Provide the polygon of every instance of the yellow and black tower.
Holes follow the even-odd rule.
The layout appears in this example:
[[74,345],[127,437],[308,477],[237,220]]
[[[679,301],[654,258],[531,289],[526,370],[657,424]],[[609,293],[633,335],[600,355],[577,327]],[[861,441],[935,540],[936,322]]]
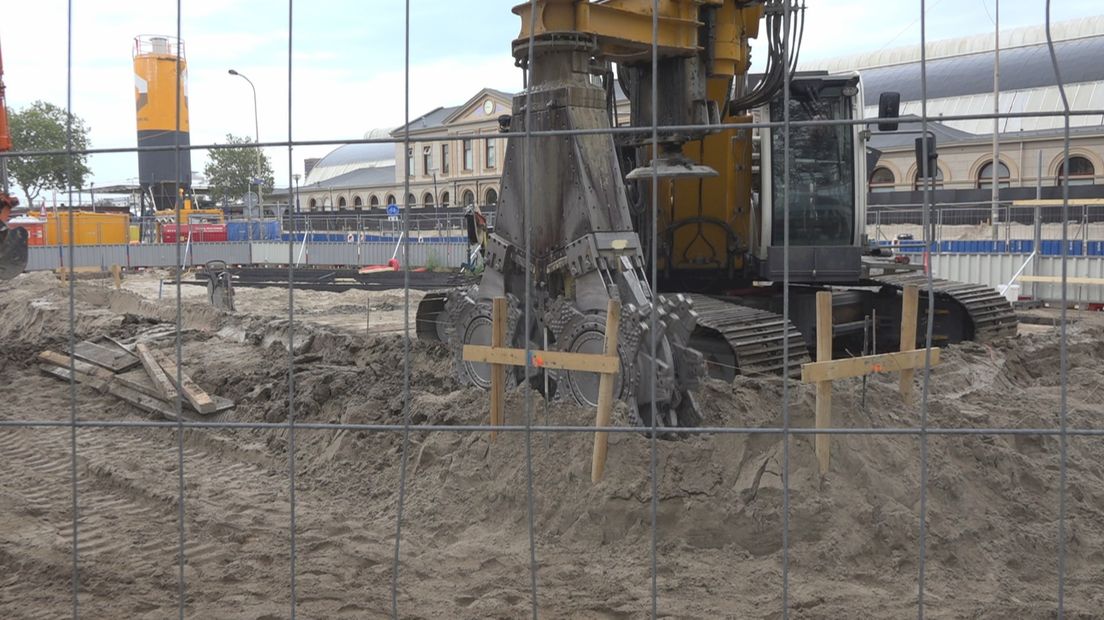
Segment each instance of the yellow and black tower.
[[181,147],[179,154],[175,148],[138,152],[139,177],[144,203],[156,210],[174,210],[179,197],[190,193],[191,169],[188,104],[187,89],[187,68],[182,41],[167,36],[143,35],[135,38],[134,59],[137,135],[138,147]]

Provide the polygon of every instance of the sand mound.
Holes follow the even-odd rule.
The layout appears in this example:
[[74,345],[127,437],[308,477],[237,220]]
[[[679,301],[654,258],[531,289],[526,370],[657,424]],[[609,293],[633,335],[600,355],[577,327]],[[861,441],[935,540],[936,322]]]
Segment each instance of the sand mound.
[[[266,315],[226,315],[186,302],[185,363],[200,384],[240,403],[224,420],[282,422],[288,418],[288,357],[296,359],[293,404],[299,423],[393,424],[410,419],[403,530],[400,614],[415,617],[514,617],[529,614],[528,451],[532,454],[533,511],[541,616],[637,618],[650,611],[652,442],[639,432],[612,436],[606,479],[590,485],[590,435],[505,433],[492,445],[484,433],[421,432],[417,424],[460,425],[486,421],[486,394],[456,385],[445,349],[395,336],[369,336],[310,322],[295,324]],[[1059,439],[1050,435],[931,435],[928,440],[927,610],[934,616],[1001,618],[1053,616],[1057,589]],[[832,471],[818,476],[810,435],[792,435],[789,448],[789,566],[793,617],[901,617],[916,613],[921,449],[917,435],[860,435],[834,437]],[[781,601],[784,444],[778,434],[707,434],[656,443],[659,610],[677,617],[779,617]],[[287,615],[287,432],[219,430],[186,433],[190,612],[200,617],[259,617]],[[300,612],[312,617],[375,617],[389,614],[390,565],[402,462],[402,432],[298,430],[296,440]],[[88,501],[109,514],[114,504],[95,494],[123,494],[135,511],[115,515],[123,541],[158,509],[165,543],[144,552],[90,548],[86,603],[102,616],[161,617],[174,607],[175,440],[164,430],[151,430],[122,445],[117,434],[86,433]],[[1038,334],[989,346],[971,343],[951,347],[932,376],[928,422],[934,428],[1047,428],[1059,425],[1059,344],[1054,334]],[[43,504],[21,480],[0,473],[0,560],[18,568],[0,583],[5,617],[21,617],[24,604],[64,610],[68,601],[65,529],[67,469],[54,476],[56,506]],[[1066,608],[1071,617],[1094,617],[1104,603],[1104,446],[1098,437],[1069,439]],[[52,276],[34,275],[0,287],[5,371],[45,392],[60,386],[22,366],[45,342],[66,338],[68,301]],[[739,377],[733,384],[706,383],[699,394],[708,426],[771,428],[782,425],[782,380]],[[79,285],[78,336],[129,333],[175,318],[175,303]],[[1084,322],[1070,328],[1069,421],[1073,427],[1102,427],[1104,328]],[[834,423],[851,428],[905,428],[919,425],[920,405],[903,405],[889,376],[870,379],[864,401],[860,380],[835,385]],[[591,424],[593,412],[561,403],[546,404],[521,389],[507,396],[508,423]],[[66,400],[24,393],[0,410],[2,418],[68,416]],[[82,416],[136,420],[140,414],[82,388]],[[813,390],[790,384],[790,422],[801,429],[812,425]],[[67,436],[18,431],[21,440],[64,459]],[[15,456],[13,475],[48,481],[32,457]],[[404,352],[410,348],[410,408],[404,409]]]

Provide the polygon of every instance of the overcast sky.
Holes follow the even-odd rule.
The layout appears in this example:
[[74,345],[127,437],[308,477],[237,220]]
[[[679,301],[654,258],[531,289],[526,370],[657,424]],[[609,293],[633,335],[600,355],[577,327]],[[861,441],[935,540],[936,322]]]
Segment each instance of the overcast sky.
[[[373,127],[394,128],[404,120],[404,3],[400,0],[316,0],[295,2],[293,70],[293,137],[298,140],[357,138]],[[184,0],[181,20],[189,71],[192,143],[217,143],[226,134],[253,135],[253,107],[249,85],[226,72],[233,67],[252,79],[258,90],[261,141],[285,140],[288,134],[288,4],[277,0]],[[413,118],[436,107],[461,104],[485,86],[511,91],[521,88],[520,70],[514,68],[509,44],[519,31],[519,20],[509,10],[518,0],[411,0],[410,114]],[[124,147],[136,144],[131,53],[135,34],[176,34],[176,0],[74,0],[72,106],[90,126],[93,147]],[[9,107],[20,108],[38,99],[66,105],[66,2],[59,0],[5,1],[0,29]],[[919,43],[920,0],[810,0],[802,56],[804,61]],[[928,0],[927,34],[929,41],[993,31],[993,0]],[[90,157],[96,185],[132,182],[138,173],[135,153]],[[1043,23],[1044,0],[1002,0],[1001,30]],[[1055,0],[1054,21],[1104,13],[1100,0]],[[287,149],[269,149],[279,186],[288,183]],[[302,173],[303,158],[324,155],[331,147],[300,147],[294,151],[293,170]],[[202,171],[206,153],[193,153],[192,169]]]

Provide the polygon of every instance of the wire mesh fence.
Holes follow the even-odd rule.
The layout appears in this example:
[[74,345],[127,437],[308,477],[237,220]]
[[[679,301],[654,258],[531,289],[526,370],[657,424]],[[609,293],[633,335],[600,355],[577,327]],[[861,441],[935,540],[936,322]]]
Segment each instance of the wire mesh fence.
[[[632,481],[626,489],[611,490],[605,495],[573,489],[584,484],[572,475],[553,480],[546,474],[559,467],[574,472],[572,461],[596,429],[578,411],[553,420],[539,385],[546,376],[536,364],[542,347],[537,313],[547,290],[546,272],[527,268],[512,275],[517,314],[524,366],[511,380],[522,388],[512,391],[507,400],[509,423],[495,427],[483,422],[484,397],[468,395],[450,407],[470,410],[453,415],[427,408],[427,400],[455,380],[441,369],[457,353],[428,348],[415,339],[422,329],[411,293],[412,259],[419,232],[431,225],[434,232],[466,230],[457,214],[440,218],[403,211],[397,221],[364,217],[329,216],[324,223],[285,218],[292,231],[313,227],[343,233],[387,235],[398,239],[404,280],[402,294],[394,298],[400,335],[381,358],[366,361],[358,352],[384,346],[370,337],[357,341],[319,330],[300,315],[306,293],[297,290],[295,274],[304,237],[292,235],[265,250],[286,256],[288,286],[282,321],[257,331],[248,326],[226,338],[238,338],[231,353],[254,367],[268,366],[264,384],[251,389],[260,415],[245,420],[228,413],[202,419],[188,415],[184,368],[189,362],[184,350],[198,356],[189,332],[194,329],[196,309],[185,304],[178,271],[174,307],[157,315],[173,325],[171,335],[174,375],[167,378],[178,387],[166,420],[142,418],[129,408],[112,407],[101,411],[77,380],[81,365],[73,354],[68,360],[68,393],[54,398],[52,411],[10,411],[0,422],[0,443],[5,446],[4,461],[26,463],[30,481],[63,475],[68,479],[69,520],[59,532],[69,557],[40,560],[43,571],[68,566],[70,609],[43,608],[49,616],[103,616],[103,600],[112,596],[113,585],[104,566],[114,556],[125,558],[132,550],[119,546],[120,541],[138,544],[145,534],[110,530],[113,510],[134,510],[135,500],[115,491],[130,475],[124,466],[113,465],[110,456],[123,458],[130,452],[156,460],[168,483],[156,491],[160,509],[139,514],[154,542],[142,549],[163,556],[155,576],[159,587],[175,592],[170,604],[147,590],[138,596],[128,613],[165,617],[171,608],[180,617],[218,617],[239,612],[243,602],[232,597],[200,600],[211,576],[233,574],[242,553],[262,554],[267,562],[252,568],[267,585],[246,600],[266,600],[265,610],[275,616],[318,616],[338,609],[352,615],[403,617],[433,615],[418,606],[426,591],[451,589],[449,579],[430,572],[423,559],[455,560],[455,573],[494,571],[503,539],[488,538],[435,555],[434,546],[454,542],[455,534],[409,518],[413,508],[421,520],[461,507],[427,491],[441,486],[458,495],[491,484],[490,503],[471,516],[488,530],[507,526],[522,537],[506,540],[512,560],[506,571],[493,572],[494,580],[511,580],[513,590],[491,583],[480,584],[478,596],[460,591],[450,598],[453,616],[520,615],[555,617],[579,614],[639,616],[681,615],[711,617],[745,613],[786,618],[837,594],[821,590],[828,582],[807,583],[812,573],[841,562],[854,569],[834,583],[851,597],[901,598],[874,615],[957,614],[947,596],[956,589],[961,596],[993,596],[993,592],[973,592],[965,572],[951,575],[957,586],[947,586],[948,575],[941,575],[937,594],[932,589],[933,561],[944,571],[955,564],[953,546],[979,531],[957,531],[946,525],[983,506],[991,497],[949,508],[944,499],[959,492],[945,465],[949,453],[966,452],[1000,470],[999,454],[989,451],[994,442],[1008,442],[1040,457],[1058,484],[1042,482],[1043,473],[1016,468],[1012,488],[991,491],[991,495],[1057,492],[1044,500],[1056,505],[1057,514],[1023,535],[1028,540],[1005,556],[992,556],[987,560],[1038,564],[1033,579],[1053,586],[1054,596],[1022,607],[997,607],[1061,617],[1066,613],[1071,580],[1078,586],[1077,610],[1098,609],[1099,595],[1089,584],[1100,575],[1091,566],[1095,553],[1078,546],[1075,562],[1069,556],[1081,529],[1095,531],[1102,525],[1082,503],[1087,491],[1082,484],[1086,474],[1079,470],[1077,486],[1070,483],[1071,450],[1077,450],[1079,469],[1093,453],[1084,447],[1104,436],[1091,393],[1071,395],[1070,341],[1065,261],[1062,267],[1057,351],[1045,362],[1057,366],[1057,391],[1056,409],[1026,414],[1019,421],[982,409],[949,416],[942,400],[933,408],[934,380],[970,382],[967,375],[934,375],[933,355],[938,355],[936,303],[940,285],[929,270],[923,275],[921,317],[923,364],[917,369],[921,395],[914,408],[888,401],[886,385],[871,389],[878,415],[867,412],[865,378],[861,406],[854,394],[842,397],[844,406],[864,413],[847,417],[847,425],[813,427],[805,415],[813,395],[785,371],[765,379],[746,373],[755,386],[737,379],[720,388],[711,383],[702,387],[704,401],[714,405],[747,396],[749,390],[768,392],[774,407],[768,412],[731,404],[734,416],[706,416],[702,425],[668,425],[654,409],[639,416],[635,425],[627,413],[602,430],[613,434],[615,448],[633,441],[646,441],[646,448],[632,453],[635,479],[623,473],[620,482]],[[797,0],[775,0],[765,3],[780,65],[762,81],[780,80],[781,117],[750,123],[742,119],[710,124],[661,123],[660,106],[653,106],[630,128],[608,126],[535,129],[547,92],[531,87],[516,97],[513,124],[509,136],[516,195],[523,197],[519,204],[500,203],[496,215],[505,228],[511,216],[525,234],[512,240],[514,256],[532,257],[543,214],[533,211],[541,195],[553,185],[540,177],[549,162],[542,159],[542,148],[554,141],[602,139],[613,145],[613,136],[635,136],[636,146],[657,154],[672,132],[760,129],[778,140],[782,162],[777,168],[782,181],[774,189],[777,246],[781,287],[778,308],[784,326],[795,320],[802,293],[790,285],[801,281],[791,268],[805,242],[806,220],[796,216],[806,208],[794,195],[804,199],[805,164],[791,155],[815,129],[839,129],[843,134],[877,124],[877,119],[839,118],[835,119],[791,118],[804,108],[791,106],[791,82],[806,7]],[[870,239],[892,244],[911,236],[915,241],[1003,241],[1008,249],[1014,241],[1058,241],[1054,253],[1064,261],[1072,254],[1091,254],[1088,241],[1104,239],[1104,207],[1079,205],[1067,198],[1060,207],[1001,206],[999,221],[987,221],[988,205],[938,208],[925,188],[923,206],[915,210],[879,210],[866,213],[865,230]],[[637,196],[639,228],[645,233],[639,252],[650,259],[647,264],[620,263],[608,272],[631,272],[641,286],[636,295],[649,302],[631,319],[645,326],[636,333],[639,356],[634,359],[641,403],[656,404],[668,378],[670,311],[662,303],[659,234],[667,198],[661,191],[660,167],[656,164],[642,177],[643,197]],[[852,452],[868,451],[879,457],[904,454],[899,470],[877,480],[892,501],[863,507],[865,522],[829,516],[848,496],[831,497],[834,479],[818,475],[811,455],[812,435],[830,437],[846,447],[840,460],[854,459]],[[854,537],[889,540],[896,574],[909,583],[889,589],[864,563],[880,566],[860,542],[849,548],[850,558],[833,558],[830,545],[795,561],[794,546],[807,544],[810,533],[827,527],[849,530]],[[695,516],[717,512],[716,520],[687,523],[679,518],[693,506],[696,496],[720,482],[707,480],[717,468],[730,466],[753,480],[734,501],[742,502],[740,514],[715,505]],[[666,87],[656,76],[668,58],[666,31],[672,19],[663,12],[671,3],[654,0],[639,27],[650,33],[647,80],[631,86],[640,97],[649,91],[653,102],[660,101]],[[286,137],[265,146],[286,149],[290,188],[296,147],[324,143],[299,139],[292,114],[294,85],[301,76],[295,69],[297,19],[303,3],[286,3],[287,83],[288,112]],[[232,449],[225,444],[249,440],[287,459],[278,479],[266,475],[248,462],[233,471],[221,470],[200,453]],[[319,497],[309,491],[321,483],[312,478],[321,466],[318,453],[322,435],[327,435],[325,451],[343,465],[326,484],[342,493],[364,486],[393,488],[394,494],[370,492],[355,497],[379,500],[379,504],[350,505],[346,500],[334,500],[332,505],[303,507]],[[516,42],[514,52],[529,84],[542,84],[540,57],[548,41],[537,35],[538,16],[545,3],[533,0],[518,9],[526,36]],[[91,332],[77,307],[90,300],[75,277],[68,277],[65,307],[50,307],[50,311],[67,313],[65,334],[43,334],[45,341],[65,344],[72,353]],[[594,574],[577,555],[579,547],[558,548],[566,537],[584,534],[595,555],[601,555],[603,538],[632,531],[631,545],[611,549],[613,563],[629,563],[621,573]],[[397,3],[403,13],[404,114],[403,151],[411,146],[411,72],[412,2]],[[224,522],[213,522],[211,513],[203,513],[205,503],[224,499],[221,489],[240,489],[251,503],[256,511],[225,515]],[[681,580],[677,573],[685,568],[685,558],[668,560],[684,546],[693,547],[717,582],[704,585]],[[927,132],[926,1],[916,2],[921,33],[921,123]],[[327,395],[344,390],[364,398],[367,409],[387,412],[387,416],[326,408]],[[447,457],[475,471],[439,470],[439,479],[427,480],[419,473],[433,464],[445,445],[463,445],[466,456],[454,451]],[[64,154],[161,150],[173,154],[179,166],[181,153],[217,146],[176,144],[147,148],[74,149],[71,141]],[[1063,94],[1061,111],[996,115],[1006,117],[1030,115],[1062,117],[1066,126],[1065,153],[1069,156],[1069,123],[1075,114],[1102,114],[1099,110],[1071,110]],[[777,479],[771,507],[760,512],[752,506],[766,471]],[[569,519],[548,507],[583,493],[585,515]],[[79,30],[70,1],[68,16],[69,69],[67,76],[72,112],[74,34]],[[334,589],[319,578],[327,564],[340,562],[350,578]],[[593,581],[607,582],[586,592],[615,601],[574,604],[575,588]],[[374,541],[354,533],[369,520],[389,523],[388,534]],[[196,557],[217,556],[226,571],[206,574],[192,568]],[[783,337],[781,359],[783,370],[807,355]],[[618,522],[603,522],[602,503],[630,504]],[[972,346],[955,360],[960,363],[995,355],[993,347]],[[737,583],[724,573],[738,563],[753,567],[745,576],[759,583]],[[348,584],[383,574],[388,586],[357,590]],[[683,587],[706,598],[698,605],[684,601],[667,610]],[[1049,49],[1056,75],[1060,69],[1049,35],[1050,1],[1037,3],[1046,19]],[[180,23],[189,2],[177,0],[177,41],[189,38]],[[176,265],[186,260],[187,241],[175,236]],[[65,264],[72,265],[79,250],[71,236],[65,249]],[[770,441],[771,449],[755,454],[760,460],[751,462],[750,444]],[[491,467],[503,467],[506,456],[522,465],[504,469],[505,481]],[[225,372],[233,364],[210,356],[202,358]],[[467,487],[447,487],[449,475],[470,480]],[[472,454],[505,454],[490,466]],[[491,431],[504,434],[502,444],[482,443]],[[1079,523],[1070,518],[1070,495],[1077,497]],[[997,570],[982,559],[962,570]],[[1079,350],[1100,346],[1082,338],[1074,344]],[[329,341],[337,351],[319,352],[316,343]],[[809,496],[824,498],[820,509],[810,509]],[[264,549],[258,549],[254,539],[269,530]],[[334,539],[348,545],[350,552],[333,551]],[[934,501],[941,506],[937,523],[929,512]],[[561,437],[575,438],[556,445],[564,454],[547,448]],[[21,584],[7,581],[3,587],[16,594]],[[410,194],[411,176],[406,174],[402,195]],[[725,453],[727,447],[748,452],[740,457]],[[12,608],[13,612],[33,617],[33,610]],[[364,140],[334,140],[333,145],[358,143]],[[1081,376],[1073,386],[1094,385]],[[422,559],[413,570],[409,565],[412,555]],[[988,114],[971,114],[960,118],[993,118]],[[319,607],[321,601],[337,601],[337,606]],[[996,589],[1011,596],[1007,582]],[[220,378],[222,385],[236,384],[236,379]],[[474,605],[486,596],[499,601]],[[612,277],[602,286],[617,290]],[[722,591],[721,595],[704,596],[705,590]],[[697,3],[673,3],[686,10]],[[381,458],[398,465],[386,469]],[[463,536],[476,536],[476,530],[464,530]],[[853,222],[855,231],[863,229],[863,222]],[[45,156],[34,152],[11,156]],[[987,367],[986,372],[999,374],[1000,369]],[[180,129],[179,102],[175,121]],[[515,574],[524,566],[524,580]],[[359,452],[347,446],[368,447]],[[968,385],[957,387],[965,395]],[[1013,391],[1021,386],[1003,385]]]

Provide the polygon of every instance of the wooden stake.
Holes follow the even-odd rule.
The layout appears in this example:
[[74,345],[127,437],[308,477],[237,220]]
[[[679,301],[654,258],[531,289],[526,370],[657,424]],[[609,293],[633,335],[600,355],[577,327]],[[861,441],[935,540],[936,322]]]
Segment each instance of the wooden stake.
[[[506,366],[499,363],[492,363],[491,368],[491,426],[501,426],[504,422],[505,379]],[[502,297],[495,297],[492,303],[492,347],[500,348],[506,346],[507,316],[507,308],[506,299]],[[497,431],[491,430],[491,442],[497,440]]]
[[[606,427],[610,424],[613,401],[613,391],[616,375],[616,370],[611,373],[602,373],[600,377],[596,421],[596,427]],[[619,300],[610,299],[608,303],[605,329],[604,352],[605,356],[616,356],[621,307]],[[608,441],[608,431],[595,431],[592,467],[592,483],[597,483],[603,476],[607,453]]]
[[[832,293],[824,291],[816,293],[816,320],[817,362],[831,362],[833,337],[832,328]],[[815,428],[823,429],[831,426],[832,381],[819,381],[816,385],[815,418]],[[819,470],[822,475],[829,471],[830,457],[830,436],[826,434],[815,434],[815,450],[819,465]]]
[[113,264],[110,269],[113,278],[115,290],[121,289],[121,284],[122,278],[120,265],[116,264]]
[[[917,286],[911,285],[905,287],[903,294],[900,351],[904,352],[915,350],[917,329],[919,292]],[[908,403],[912,401],[914,370],[910,369],[901,370],[899,388],[904,401]]]

